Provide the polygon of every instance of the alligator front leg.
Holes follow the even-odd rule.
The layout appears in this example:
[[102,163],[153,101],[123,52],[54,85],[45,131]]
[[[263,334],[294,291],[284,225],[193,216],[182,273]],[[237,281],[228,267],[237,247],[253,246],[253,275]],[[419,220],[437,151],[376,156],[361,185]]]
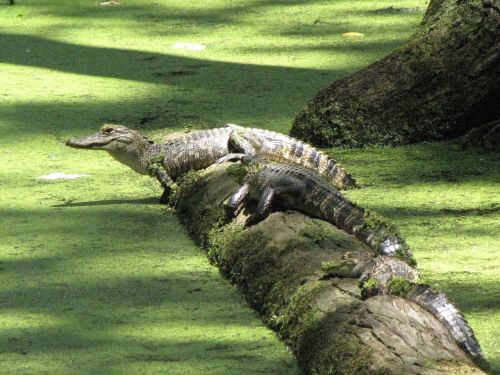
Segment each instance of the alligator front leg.
[[271,188],[272,187],[267,187],[261,197],[257,206],[256,212],[247,218],[245,225],[246,226],[254,225],[263,220],[269,215],[270,207],[271,209],[273,199],[275,195],[275,189]]
[[268,217],[274,199],[276,196],[280,196],[286,193],[293,193],[299,195],[303,193],[305,189],[305,184],[300,180],[291,177],[281,183],[273,186],[269,186],[265,188],[257,206],[255,213],[250,216],[247,220],[245,224],[246,227],[252,225],[254,225]]
[[155,176],[159,181],[164,189],[164,190],[161,197],[159,201],[160,204],[166,204],[168,203],[168,199],[171,193],[173,185],[175,184],[171,177],[169,176],[163,168],[157,168],[155,171]]
[[224,206],[227,218],[232,218],[236,217],[239,212],[239,208],[248,196],[250,187],[249,188],[249,184],[244,184],[234,193],[232,195]]

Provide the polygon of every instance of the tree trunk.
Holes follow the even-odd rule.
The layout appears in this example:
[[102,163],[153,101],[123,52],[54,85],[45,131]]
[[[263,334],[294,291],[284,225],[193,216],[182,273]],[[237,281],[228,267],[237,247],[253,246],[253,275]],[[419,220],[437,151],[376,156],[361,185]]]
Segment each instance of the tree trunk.
[[459,140],[463,149],[466,149],[470,147],[479,147],[488,150],[496,151],[500,151],[500,119],[490,122],[478,127],[473,129],[470,131]]
[[454,138],[473,128],[500,117],[500,0],[431,0],[420,31],[406,44],[385,58],[343,80],[337,81],[316,95],[295,118],[291,134],[319,146],[337,146],[360,147],[373,144],[386,144],[395,145]]
[[241,228],[248,214],[242,211],[232,223],[224,224],[223,202],[238,187],[242,172],[233,166],[213,165],[205,171],[191,173],[180,180],[174,198],[178,214],[192,236],[207,249],[210,258],[228,278],[238,286],[248,301],[261,315],[263,319],[294,352],[306,374],[326,375],[343,374],[483,374],[455,342],[449,330],[430,313],[414,302],[392,295],[378,295],[363,299],[358,279],[345,264],[345,259],[372,259],[377,254],[354,237],[325,222],[294,212],[273,212],[267,219],[248,229]]

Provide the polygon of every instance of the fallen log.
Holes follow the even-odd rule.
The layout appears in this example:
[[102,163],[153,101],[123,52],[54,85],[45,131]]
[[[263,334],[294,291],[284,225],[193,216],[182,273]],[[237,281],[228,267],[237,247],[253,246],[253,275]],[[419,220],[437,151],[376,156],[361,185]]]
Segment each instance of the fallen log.
[[295,353],[300,365],[307,374],[484,374],[459,346],[448,328],[431,313],[416,303],[395,295],[370,295],[368,282],[361,284],[353,266],[359,258],[365,263],[379,255],[354,237],[328,223],[292,211],[272,213],[267,219],[249,229],[242,229],[249,212],[243,211],[231,223],[226,223],[223,202],[237,188],[242,177],[241,168],[227,163],[213,166],[204,171],[190,173],[180,180],[172,200],[179,216],[191,235],[208,251],[209,258],[217,265],[222,273],[238,286],[251,306],[258,311],[264,321]]

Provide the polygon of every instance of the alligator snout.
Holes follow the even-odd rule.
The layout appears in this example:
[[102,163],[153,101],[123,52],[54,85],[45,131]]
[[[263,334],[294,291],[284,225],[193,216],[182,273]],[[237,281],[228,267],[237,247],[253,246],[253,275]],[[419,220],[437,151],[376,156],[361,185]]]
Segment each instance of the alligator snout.
[[91,146],[85,143],[81,142],[81,140],[75,139],[68,139],[65,144],[67,146],[74,148],[87,148],[91,147]]
[[76,139],[70,139],[66,141],[66,145],[73,148],[86,149],[100,148],[100,147],[104,146],[110,142],[111,138],[102,136],[102,135],[98,133],[96,134],[85,137]]

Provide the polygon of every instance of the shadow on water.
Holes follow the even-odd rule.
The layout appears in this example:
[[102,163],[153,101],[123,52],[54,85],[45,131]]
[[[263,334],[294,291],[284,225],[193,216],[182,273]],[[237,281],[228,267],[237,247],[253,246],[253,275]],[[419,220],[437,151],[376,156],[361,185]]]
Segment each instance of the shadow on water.
[[[458,184],[483,182],[489,184],[499,182],[499,158],[496,152],[477,149],[463,150],[457,145],[452,142],[437,142],[421,145],[414,145],[410,147],[386,148],[372,148],[354,151],[347,151],[345,155],[349,162],[354,176],[360,176],[366,179],[365,186],[385,184],[392,186],[426,185],[433,186],[454,186]],[[348,155],[352,152],[355,157],[352,158]]]
[[159,197],[145,197],[147,198],[129,199],[117,199],[101,200],[82,202],[67,201],[64,203],[51,206],[54,207],[87,207],[96,206],[117,205],[126,204],[143,205],[158,204],[159,200]]
[[[120,122],[136,128],[155,129],[169,127],[181,127],[185,123],[207,122],[212,126],[227,122],[238,122],[248,125],[274,127],[278,121],[281,128],[273,130],[288,131],[283,129],[311,96],[326,84],[349,74],[349,70],[328,70],[245,64],[215,61],[133,50],[85,46],[46,39],[34,36],[11,34],[0,34],[0,63],[41,68],[87,76],[111,78],[151,84],[151,94],[128,99],[107,97],[103,100],[92,95],[80,96],[76,92],[65,100],[64,105],[58,100],[51,102],[16,102],[3,104],[0,119],[16,130],[16,134],[37,134],[63,131],[74,133],[81,130],[93,130],[104,122]],[[379,48],[398,45],[395,41],[360,44],[357,48],[360,53],[375,54]],[[349,51],[352,47],[339,45],[331,47]],[[27,112],[31,114],[28,122],[26,118]]]
[[[167,5],[159,2],[137,5],[123,3],[115,7],[96,6],[94,2],[83,6],[71,7],[50,6],[49,4],[40,2],[32,5],[43,8],[44,13],[59,17],[72,17],[80,19],[90,18],[95,19],[101,18],[106,19],[114,18],[165,23],[178,26],[188,24],[202,25],[219,23],[230,24],[242,24],[245,14],[254,14],[258,12],[265,12],[267,8],[276,7],[280,8],[309,5],[322,2],[322,0],[259,0],[248,2],[231,2],[219,7],[212,5],[208,7],[201,6],[184,8]],[[350,0],[337,0],[338,3],[348,3]]]
[[[154,84],[149,89],[152,94],[130,99],[108,98],[101,100],[90,95],[82,97],[76,92],[68,97],[64,104],[58,101],[3,104],[0,119],[16,129],[16,133],[27,133],[34,134],[62,130],[73,131],[93,129],[104,121],[123,122],[138,128],[161,128],[174,126],[180,122],[190,122],[209,119],[213,124],[248,119],[254,124],[264,119],[291,118],[314,92],[326,82],[345,75],[345,71],[337,71],[242,64],[206,60],[149,52],[83,46],[24,35],[2,34],[0,38],[0,63],[42,68],[87,76],[112,78]],[[31,114],[28,122],[25,117],[27,112]]]

